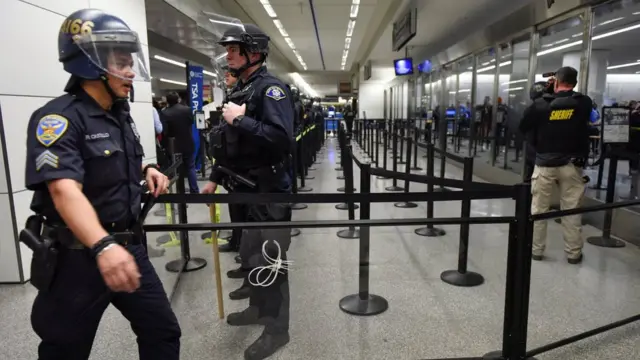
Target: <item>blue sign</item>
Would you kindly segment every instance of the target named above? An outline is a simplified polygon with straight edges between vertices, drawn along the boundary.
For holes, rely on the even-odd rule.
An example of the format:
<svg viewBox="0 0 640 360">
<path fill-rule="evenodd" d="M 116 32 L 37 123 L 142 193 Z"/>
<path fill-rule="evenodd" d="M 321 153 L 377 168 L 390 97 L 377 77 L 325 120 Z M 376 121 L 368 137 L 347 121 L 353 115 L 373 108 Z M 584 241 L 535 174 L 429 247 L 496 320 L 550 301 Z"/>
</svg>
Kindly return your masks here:
<svg viewBox="0 0 640 360">
<path fill-rule="evenodd" d="M 198 155 L 200 154 L 200 135 L 195 123 L 195 111 L 201 111 L 203 106 L 203 85 L 204 79 L 202 66 L 189 65 L 188 70 L 188 89 L 189 101 L 194 121 L 192 127 L 192 132 L 194 140 L 195 149 L 194 156 L 200 161 L 196 161 L 196 169 L 199 170 L 202 163 L 203 159 L 198 159 Z"/>
</svg>

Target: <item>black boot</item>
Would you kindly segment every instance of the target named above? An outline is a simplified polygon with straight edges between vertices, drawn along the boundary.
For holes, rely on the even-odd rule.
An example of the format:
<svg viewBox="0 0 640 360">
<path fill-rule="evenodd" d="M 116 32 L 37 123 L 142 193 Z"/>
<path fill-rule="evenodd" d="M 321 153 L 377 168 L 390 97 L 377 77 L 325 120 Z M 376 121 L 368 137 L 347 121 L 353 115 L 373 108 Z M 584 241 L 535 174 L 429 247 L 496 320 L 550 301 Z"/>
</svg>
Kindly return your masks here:
<svg viewBox="0 0 640 360">
<path fill-rule="evenodd" d="M 243 263 L 242 262 L 240 255 L 238 255 L 234 257 L 235 262 L 239 264 Z"/>
<path fill-rule="evenodd" d="M 244 355 L 245 360 L 262 360 L 274 354 L 279 349 L 285 345 L 291 340 L 288 332 L 280 333 L 270 333 L 265 330 L 258 339 L 245 350 Z"/>
<path fill-rule="evenodd" d="M 239 250 L 239 246 L 236 244 L 235 244 L 227 243 L 229 244 L 219 245 L 219 252 L 238 252 Z"/>
<path fill-rule="evenodd" d="M 232 270 L 231 270 L 227 272 L 227 276 L 232 279 L 240 279 L 248 277 L 248 275 L 251 270 L 251 269 L 239 267 L 239 268 Z"/>
<path fill-rule="evenodd" d="M 228 315 L 227 320 L 227 324 L 234 326 L 244 326 L 258 324 L 259 312 L 258 308 L 254 306 L 249 306 L 248 308 L 240 312 L 232 313 Z"/>
<path fill-rule="evenodd" d="M 249 298 L 251 294 L 251 287 L 247 282 L 245 279 L 245 281 L 241 287 L 229 293 L 229 296 L 231 300 L 240 300 Z"/>
</svg>

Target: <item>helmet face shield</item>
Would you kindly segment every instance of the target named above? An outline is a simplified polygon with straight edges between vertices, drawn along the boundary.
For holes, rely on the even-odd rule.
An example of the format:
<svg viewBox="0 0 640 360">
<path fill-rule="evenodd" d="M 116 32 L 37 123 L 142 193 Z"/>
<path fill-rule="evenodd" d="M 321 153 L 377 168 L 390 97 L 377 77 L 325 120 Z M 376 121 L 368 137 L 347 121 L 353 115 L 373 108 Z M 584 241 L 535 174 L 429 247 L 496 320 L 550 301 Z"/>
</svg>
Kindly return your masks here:
<svg viewBox="0 0 640 360">
<path fill-rule="evenodd" d="M 202 39 L 210 45 L 212 49 L 210 56 L 212 65 L 219 77 L 223 78 L 225 73 L 228 69 L 226 46 L 236 43 L 240 44 L 245 40 L 246 34 L 244 24 L 238 19 L 211 12 L 202 11 L 198 14 L 197 21 L 198 30 Z"/>
<path fill-rule="evenodd" d="M 150 81 L 150 75 L 145 55 L 142 49 L 137 33 L 133 31 L 95 31 L 92 33 L 74 36 L 74 41 L 87 58 L 97 67 L 105 73 L 124 80 L 137 81 Z"/>
</svg>

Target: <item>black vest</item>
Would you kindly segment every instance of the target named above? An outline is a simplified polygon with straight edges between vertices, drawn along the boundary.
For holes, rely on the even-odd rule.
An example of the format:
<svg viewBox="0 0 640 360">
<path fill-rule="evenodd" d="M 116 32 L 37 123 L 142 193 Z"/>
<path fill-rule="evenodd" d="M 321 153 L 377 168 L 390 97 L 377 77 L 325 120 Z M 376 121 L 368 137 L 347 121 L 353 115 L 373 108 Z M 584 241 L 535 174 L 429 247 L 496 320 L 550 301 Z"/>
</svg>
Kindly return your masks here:
<svg viewBox="0 0 640 360">
<path fill-rule="evenodd" d="M 539 154 L 561 154 L 575 156 L 588 156 L 589 150 L 589 138 L 588 125 L 590 120 L 591 102 L 589 98 L 578 92 L 560 94 L 546 95 L 536 101 L 536 115 L 540 124 L 537 130 L 536 149 Z"/>
</svg>

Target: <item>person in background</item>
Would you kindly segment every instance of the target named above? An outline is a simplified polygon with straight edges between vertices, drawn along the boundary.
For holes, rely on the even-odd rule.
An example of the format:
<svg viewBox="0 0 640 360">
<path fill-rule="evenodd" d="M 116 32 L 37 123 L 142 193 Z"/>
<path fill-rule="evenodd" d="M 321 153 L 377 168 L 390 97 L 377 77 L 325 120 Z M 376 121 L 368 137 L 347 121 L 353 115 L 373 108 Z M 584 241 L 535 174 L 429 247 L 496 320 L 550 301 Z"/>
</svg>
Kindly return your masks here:
<svg viewBox="0 0 640 360">
<path fill-rule="evenodd" d="M 154 123 L 154 127 L 156 136 L 161 136 L 161 135 L 163 131 L 163 125 L 160 118 L 159 111 L 160 106 L 157 100 L 153 99 L 152 100 L 152 105 L 153 103 L 152 112 Z"/>
<path fill-rule="evenodd" d="M 553 189 L 558 183 L 560 190 L 560 200 L 561 210 L 574 209 L 580 206 L 584 194 L 585 184 L 582 172 L 589 155 L 589 124 L 593 101 L 586 95 L 573 91 L 578 82 L 578 71 L 571 67 L 562 67 L 555 73 L 555 80 L 549 80 L 554 90 L 553 94 L 544 94 L 542 98 L 535 101 L 535 106 L 527 109 L 520 124 L 520 130 L 526 134 L 533 131 L 536 133 L 536 162 L 532 178 L 532 197 L 531 214 L 539 214 L 549 211 Z M 582 262 L 584 241 L 581 234 L 581 215 L 570 215 L 562 218 L 563 234 L 567 259 L 570 264 L 578 264 Z M 538 221 L 534 222 L 532 260 L 541 261 L 546 247 L 547 221 Z"/>
<path fill-rule="evenodd" d="M 168 107 L 162 113 L 166 126 L 164 130 L 164 136 L 168 138 L 175 137 L 175 151 L 182 154 L 186 175 L 188 177 L 190 193 L 199 193 L 195 164 L 195 147 L 192 132 L 193 125 L 192 112 L 190 108 L 180 102 L 180 97 L 175 91 L 167 95 L 167 99 Z"/>
</svg>

